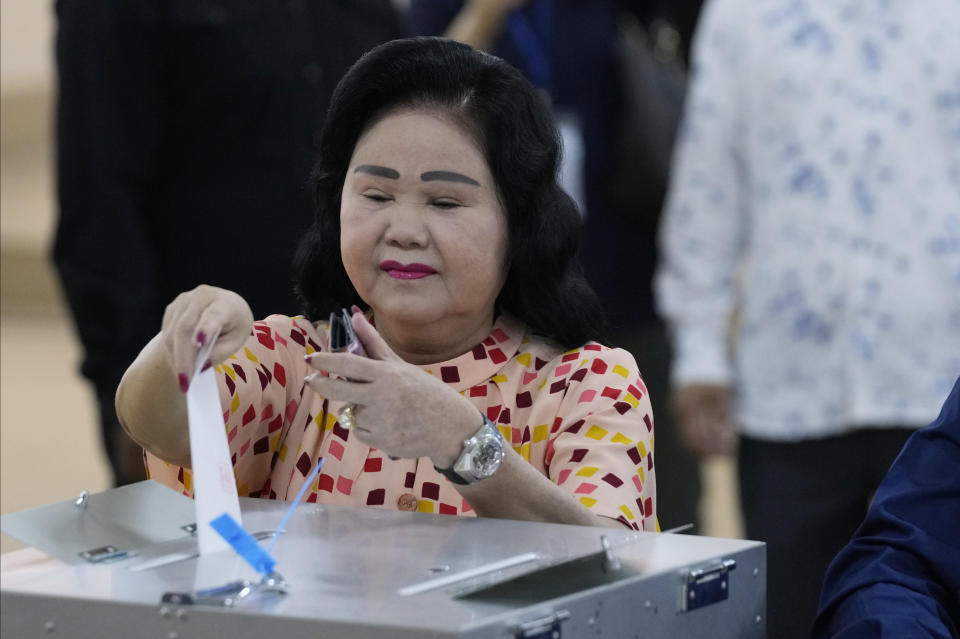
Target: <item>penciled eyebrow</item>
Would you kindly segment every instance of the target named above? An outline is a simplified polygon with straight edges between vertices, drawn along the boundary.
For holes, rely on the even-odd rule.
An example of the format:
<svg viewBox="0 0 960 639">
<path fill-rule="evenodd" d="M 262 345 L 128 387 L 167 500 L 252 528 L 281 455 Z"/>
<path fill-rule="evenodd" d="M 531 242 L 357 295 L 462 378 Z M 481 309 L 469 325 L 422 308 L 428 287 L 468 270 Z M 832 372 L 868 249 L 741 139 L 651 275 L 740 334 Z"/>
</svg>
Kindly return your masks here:
<svg viewBox="0 0 960 639">
<path fill-rule="evenodd" d="M 420 174 L 421 180 L 425 182 L 432 181 L 447 181 L 464 183 L 477 186 L 480 186 L 479 182 L 465 175 L 459 173 L 448 171 L 431 171 Z"/>
<path fill-rule="evenodd" d="M 400 175 L 398 171 L 387 167 L 375 165 L 360 165 L 355 168 L 354 173 L 363 172 L 361 173 L 366 173 L 376 176 L 391 179 L 399 179 Z"/>
</svg>

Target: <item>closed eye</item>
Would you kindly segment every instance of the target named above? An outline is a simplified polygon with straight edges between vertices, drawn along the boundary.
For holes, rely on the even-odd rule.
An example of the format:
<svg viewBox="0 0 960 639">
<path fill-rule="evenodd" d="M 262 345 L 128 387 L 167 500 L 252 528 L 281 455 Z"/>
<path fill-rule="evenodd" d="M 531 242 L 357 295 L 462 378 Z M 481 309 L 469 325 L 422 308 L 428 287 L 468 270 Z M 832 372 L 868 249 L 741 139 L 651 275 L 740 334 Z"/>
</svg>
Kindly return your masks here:
<svg viewBox="0 0 960 639">
<path fill-rule="evenodd" d="M 438 200 L 431 201 L 432 206 L 442 209 L 449 210 L 460 207 L 461 205 L 459 202 L 451 200 L 443 199 Z"/>
<path fill-rule="evenodd" d="M 371 201 L 381 203 L 389 201 L 391 199 L 387 196 L 381 194 L 375 193 L 371 193 L 367 194 L 363 194 L 363 197 Z"/>
</svg>

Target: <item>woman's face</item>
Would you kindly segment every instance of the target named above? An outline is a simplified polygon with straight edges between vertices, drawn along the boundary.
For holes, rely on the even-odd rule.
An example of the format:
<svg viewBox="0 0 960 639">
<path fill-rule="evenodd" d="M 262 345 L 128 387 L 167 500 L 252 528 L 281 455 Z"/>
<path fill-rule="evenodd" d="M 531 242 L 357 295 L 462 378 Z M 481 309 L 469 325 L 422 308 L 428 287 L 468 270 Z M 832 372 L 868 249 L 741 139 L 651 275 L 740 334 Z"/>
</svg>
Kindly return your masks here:
<svg viewBox="0 0 960 639">
<path fill-rule="evenodd" d="M 467 132 L 439 110 L 409 109 L 389 113 L 359 137 L 345 177 L 341 208 L 341 250 L 346 272 L 361 297 L 374 309 L 379 320 L 423 324 L 441 321 L 453 325 L 492 321 L 495 301 L 504 283 L 508 235 L 506 218 L 498 199 L 496 186 L 481 150 Z"/>
</svg>

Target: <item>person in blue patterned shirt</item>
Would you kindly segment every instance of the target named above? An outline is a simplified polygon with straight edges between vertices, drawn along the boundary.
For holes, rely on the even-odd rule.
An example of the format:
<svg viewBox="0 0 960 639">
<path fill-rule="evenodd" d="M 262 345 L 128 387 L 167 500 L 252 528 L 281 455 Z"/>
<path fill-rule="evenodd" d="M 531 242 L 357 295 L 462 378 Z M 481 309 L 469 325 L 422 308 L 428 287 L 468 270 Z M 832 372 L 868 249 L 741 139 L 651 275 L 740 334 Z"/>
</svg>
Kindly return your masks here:
<svg viewBox="0 0 960 639">
<path fill-rule="evenodd" d="M 701 455 L 738 452 L 740 489 L 747 536 L 768 543 L 768 632 L 772 638 L 809 636 L 825 568 L 862 520 L 871 495 L 910 433 L 933 419 L 960 371 L 960 37 L 960 1 L 944 0 L 913 3 L 894 0 L 714 0 L 706 4 L 694 45 L 692 84 L 678 144 L 661 234 L 662 253 L 656 281 L 659 308 L 668 319 L 674 341 L 673 404 L 687 443 Z"/>
</svg>

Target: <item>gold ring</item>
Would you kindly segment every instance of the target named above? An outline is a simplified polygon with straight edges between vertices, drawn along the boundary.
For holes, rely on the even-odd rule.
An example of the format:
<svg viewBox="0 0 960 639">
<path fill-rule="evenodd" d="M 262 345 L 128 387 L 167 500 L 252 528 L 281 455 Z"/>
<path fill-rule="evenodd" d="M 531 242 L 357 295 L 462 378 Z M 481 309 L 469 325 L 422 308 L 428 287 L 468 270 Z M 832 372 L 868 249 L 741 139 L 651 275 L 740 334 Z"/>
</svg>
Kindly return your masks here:
<svg viewBox="0 0 960 639">
<path fill-rule="evenodd" d="M 347 430 L 353 429 L 355 425 L 355 412 L 356 405 L 351 403 L 343 406 L 338 413 L 339 419 L 338 419 L 340 426 Z"/>
</svg>

